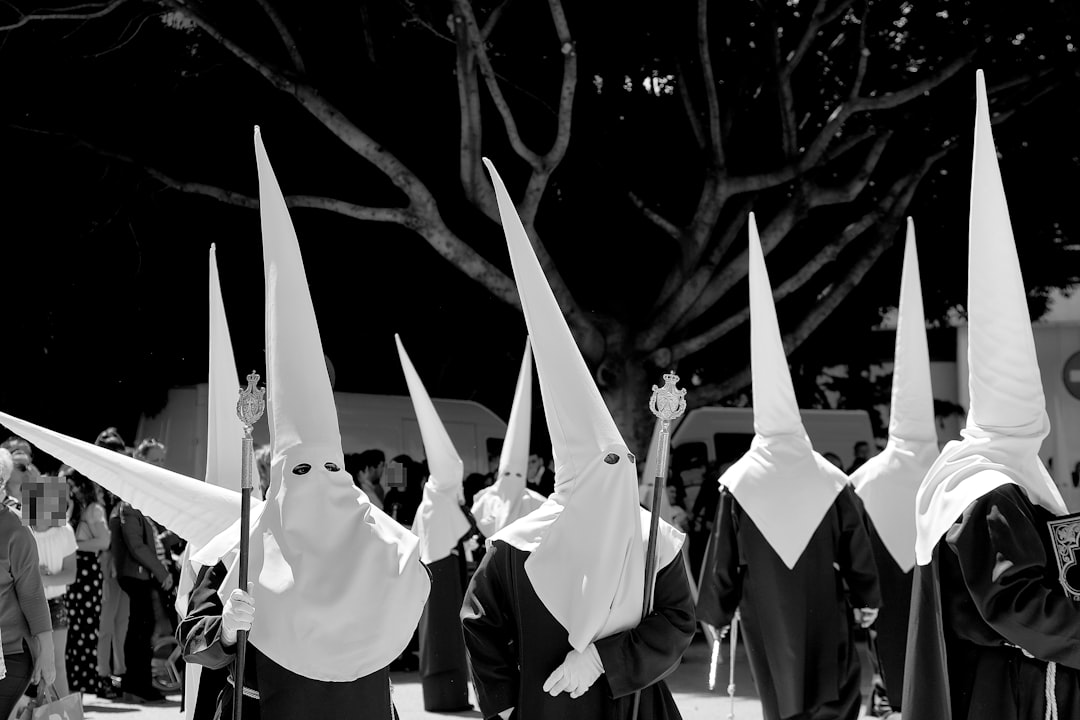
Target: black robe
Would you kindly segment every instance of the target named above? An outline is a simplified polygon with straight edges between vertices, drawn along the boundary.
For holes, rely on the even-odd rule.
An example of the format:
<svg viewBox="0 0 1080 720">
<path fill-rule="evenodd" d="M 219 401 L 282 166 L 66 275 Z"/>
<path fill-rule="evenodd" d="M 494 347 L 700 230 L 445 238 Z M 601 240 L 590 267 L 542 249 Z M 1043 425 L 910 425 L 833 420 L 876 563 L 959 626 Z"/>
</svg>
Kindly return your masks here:
<svg viewBox="0 0 1080 720">
<path fill-rule="evenodd" d="M 635 690 L 642 690 L 639 718 L 643 720 L 682 719 L 662 678 L 676 669 L 695 632 L 693 601 L 681 554 L 658 573 L 653 612 L 637 626 L 594 642 L 605 672 L 585 694 L 574 700 L 565 692 L 553 698 L 542 690 L 543 684 L 571 650 L 567 633 L 538 598 L 523 565 L 530 554 L 496 540 L 479 566 L 467 590 L 461 616 L 481 712 L 486 719 L 514 706 L 514 720 L 629 720 Z"/>
<path fill-rule="evenodd" d="M 242 713 L 244 720 L 311 720 L 318 718 L 377 720 L 394 720 L 389 672 L 384 668 L 351 682 L 325 682 L 304 677 L 285 669 L 261 653 L 252 643 L 248 642 L 244 674 L 244 687 L 259 694 L 258 700 L 245 695 Z M 220 638 L 222 604 L 217 592 L 227 573 L 225 566 L 219 563 L 212 568 L 202 568 L 190 596 L 188 615 L 178 624 L 177 635 L 186 662 L 193 662 L 211 669 L 228 668 L 230 680 L 235 681 L 235 645 L 227 648 L 222 645 Z M 232 717 L 233 684 L 226 684 L 219 696 L 215 720 L 227 720 Z"/>
<path fill-rule="evenodd" d="M 903 698 L 904 717 L 940 720 L 1015 720 L 1044 718 L 1047 661 L 1057 661 L 1056 697 L 1060 718 L 1080 718 L 1080 604 L 1069 599 L 1061 587 L 1047 523 L 1053 514 L 1031 503 L 1022 489 L 1007 483 L 973 502 L 937 544 L 930 564 L 915 569 Z M 1006 643 L 1025 648 L 1034 659 Z"/>
<path fill-rule="evenodd" d="M 881 600 L 876 568 L 868 536 L 852 489 L 845 488 L 825 515 L 793 569 L 788 568 L 728 490 L 722 491 L 714 536 L 715 552 L 713 570 L 705 575 L 699 603 L 698 615 L 718 628 L 729 624 L 737 608 L 741 608 L 740 636 L 743 640 L 766 720 L 807 716 L 857 718 L 861 702 L 860 671 L 851 627 L 853 619 L 844 589 L 845 580 L 855 606 L 879 608 Z"/>
<path fill-rule="evenodd" d="M 883 602 L 879 615 L 873 626 L 877 636 L 875 645 L 887 696 L 891 707 L 898 712 L 902 709 L 902 693 L 904 682 L 904 669 L 914 569 L 904 573 L 885 546 L 871 521 L 868 530 L 876 563 Z"/>
<path fill-rule="evenodd" d="M 431 576 L 431 590 L 419 624 L 419 669 L 425 710 L 433 712 L 452 712 L 471 709 L 468 696 L 468 672 L 465 646 L 459 618 L 463 594 L 463 575 L 460 547 L 450 555 L 427 566 Z"/>
</svg>

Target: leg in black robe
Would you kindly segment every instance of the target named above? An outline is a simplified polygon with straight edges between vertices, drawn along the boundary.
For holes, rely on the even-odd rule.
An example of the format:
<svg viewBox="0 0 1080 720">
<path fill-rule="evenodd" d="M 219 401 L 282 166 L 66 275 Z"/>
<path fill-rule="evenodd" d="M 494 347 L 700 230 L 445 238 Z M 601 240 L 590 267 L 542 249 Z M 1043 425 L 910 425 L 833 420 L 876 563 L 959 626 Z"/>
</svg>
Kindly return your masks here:
<svg viewBox="0 0 1080 720">
<path fill-rule="evenodd" d="M 319 718 L 378 720 L 394 720 L 388 668 L 383 668 L 351 682 L 325 682 L 301 676 L 282 667 L 261 653 L 256 646 L 248 642 L 243 685 L 246 690 L 242 712 L 244 720 L 312 720 Z M 194 662 L 212 670 L 228 669 L 227 682 L 218 697 L 215 720 L 228 720 L 232 715 L 233 685 L 236 681 L 235 664 L 235 646 L 223 646 L 220 635 L 222 604 L 217 592 L 228 573 L 223 564 L 219 563 L 212 568 L 202 568 L 190 596 L 188 615 L 179 623 L 177 634 L 186 662 Z"/>
<path fill-rule="evenodd" d="M 871 524 L 869 531 L 879 574 L 883 604 L 873 628 L 877 634 L 876 647 L 886 691 L 890 706 L 897 711 L 902 710 L 903 675 L 912 591 L 913 571 L 903 572 L 886 548 L 880 537 Z"/>
<path fill-rule="evenodd" d="M 858 660 L 851 628 L 852 618 L 843 587 L 844 581 L 858 607 L 880 607 L 881 597 L 871 546 L 853 491 L 845 487 L 823 519 L 794 567 L 789 570 L 729 491 L 722 492 L 713 541 L 715 546 L 714 565 L 703 583 L 698 608 L 699 617 L 719 628 L 730 624 L 736 609 L 741 607 L 743 639 L 765 718 L 772 720 L 791 718 L 855 718 L 861 703 Z"/>
<path fill-rule="evenodd" d="M 425 710 L 432 712 L 452 712 L 471 709 L 468 697 L 468 667 L 459 616 L 463 594 L 462 585 L 462 556 L 456 551 L 448 557 L 428 565 L 431 576 L 431 591 L 419 624 L 420 649 L 419 666 Z"/>
<path fill-rule="evenodd" d="M 563 662 L 570 649 L 567 633 L 537 597 L 523 565 L 530 555 L 499 541 L 493 543 L 470 583 L 460 615 L 482 714 L 489 718 L 513 706 L 516 720 L 625 720 L 629 717 L 635 691 L 642 690 L 639 720 L 677 720 L 681 717 L 663 679 L 676 669 L 694 634 L 695 626 L 692 597 L 681 554 L 660 571 L 657 578 L 653 612 L 634 628 L 619 632 L 595 642 L 605 672 L 585 694 L 573 700 L 567 692 L 553 698 L 541 689 L 548 676 Z"/>
<path fill-rule="evenodd" d="M 996 488 L 971 504 L 935 547 L 931 563 L 915 569 L 903 698 L 904 717 L 950 720 L 1020 720 L 1044 718 L 1048 661 L 1057 662 L 1055 695 L 1059 718 L 1080 718 L 1080 604 L 1067 598 L 1060 584 L 1047 522 L 1053 515 L 1030 502 L 1023 490 L 1011 483 Z"/>
</svg>

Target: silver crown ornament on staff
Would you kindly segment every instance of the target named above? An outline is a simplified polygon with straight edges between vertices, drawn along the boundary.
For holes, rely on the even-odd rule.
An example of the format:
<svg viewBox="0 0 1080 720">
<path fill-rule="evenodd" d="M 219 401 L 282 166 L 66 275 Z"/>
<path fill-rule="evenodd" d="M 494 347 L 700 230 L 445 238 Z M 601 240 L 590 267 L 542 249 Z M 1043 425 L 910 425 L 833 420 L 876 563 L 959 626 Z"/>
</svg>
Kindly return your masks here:
<svg viewBox="0 0 1080 720">
<path fill-rule="evenodd" d="M 643 620 L 652 612 L 658 559 L 657 552 L 661 499 L 666 491 L 666 482 L 669 451 L 669 432 L 671 423 L 683 415 L 686 409 L 686 389 L 676 388 L 679 378 L 673 371 L 663 376 L 664 382 L 663 387 L 653 386 L 649 407 L 660 423 L 660 430 L 658 439 L 656 476 L 654 480 L 645 572 L 645 583 L 641 619 Z M 632 720 L 637 720 L 639 714 L 640 698 L 640 690 L 634 694 Z"/>
<path fill-rule="evenodd" d="M 247 377 L 247 387 L 241 389 L 236 408 L 237 415 L 244 427 L 242 443 L 241 514 L 240 533 L 238 587 L 246 591 L 248 584 L 249 538 L 250 532 L 250 500 L 252 489 L 253 442 L 252 429 L 255 423 L 264 415 L 266 389 L 257 387 L 261 376 L 253 370 Z M 242 630 L 237 632 L 236 657 L 236 681 L 233 685 L 233 720 L 241 720 L 242 711 L 247 639 L 248 631 Z"/>
</svg>

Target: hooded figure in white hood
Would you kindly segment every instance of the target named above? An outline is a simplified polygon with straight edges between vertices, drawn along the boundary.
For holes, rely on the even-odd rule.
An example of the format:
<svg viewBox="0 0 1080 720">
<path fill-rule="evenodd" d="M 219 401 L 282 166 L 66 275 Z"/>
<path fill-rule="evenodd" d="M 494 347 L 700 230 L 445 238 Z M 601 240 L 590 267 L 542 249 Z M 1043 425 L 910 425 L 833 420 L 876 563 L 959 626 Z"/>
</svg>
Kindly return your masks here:
<svg viewBox="0 0 1080 720">
<path fill-rule="evenodd" d="M 970 407 L 961 441 L 948 442 L 918 489 L 916 509 L 915 573 L 902 706 L 905 717 L 953 720 L 1080 717 L 1080 603 L 1066 595 L 1062 578 L 1080 587 L 1075 571 L 1080 524 L 1074 522 L 1058 549 L 1048 523 L 1067 512 L 1059 493 L 1037 454 L 1050 429 L 1025 292 L 992 134 L 983 73 L 977 72 L 968 262 L 969 384 Z M 1058 561 L 1069 571 L 1059 575 Z"/>
<path fill-rule="evenodd" d="M 864 625 L 871 622 L 882 602 L 870 542 L 854 495 L 843 473 L 813 450 L 801 420 L 783 346 L 754 215 L 749 216 L 749 271 L 753 397 L 755 433 L 750 449 L 720 477 L 721 495 L 712 541 L 715 549 L 713 568 L 704 568 L 698 603 L 699 618 L 716 627 L 726 626 L 740 607 L 747 652 L 766 720 L 813 718 L 855 719 L 860 711 L 860 671 L 851 629 L 851 615 L 841 582 L 846 581 L 854 607 L 863 608 Z"/>
<path fill-rule="evenodd" d="M 418 422 L 430 473 L 412 527 L 420 539 L 421 559 L 432 575 L 432 589 L 419 626 L 419 665 L 425 710 L 433 712 L 453 712 L 471 709 L 468 697 L 468 673 L 464 642 L 457 616 L 460 611 L 465 573 L 460 543 L 471 530 L 463 506 L 463 463 L 399 337 L 395 335 L 398 354 Z"/>
<path fill-rule="evenodd" d="M 889 701 L 894 710 L 900 711 L 913 568 L 915 564 L 915 496 L 922 481 L 938 454 L 937 436 L 914 225 L 909 217 L 904 255 L 895 350 L 888 443 L 882 452 L 868 460 L 851 475 L 850 481 L 865 508 L 883 596 L 886 600 L 874 627 L 877 632 L 877 649 Z"/>
<path fill-rule="evenodd" d="M 694 632 L 693 600 L 679 551 L 684 536 L 662 520 L 659 527 L 658 572 L 653 611 L 641 620 L 649 513 L 639 508 L 634 456 L 628 451 L 579 352 L 500 177 L 487 162 L 495 188 L 516 282 L 535 356 L 556 468 L 555 493 L 538 509 L 503 528 L 490 539 L 489 549 L 469 585 L 461 615 L 482 716 L 522 720 L 612 720 L 629 717 L 634 691 L 641 690 L 641 720 L 681 717 L 662 679 L 675 669 Z"/>
<path fill-rule="evenodd" d="M 490 537 L 507 525 L 533 511 L 545 502 L 546 498 L 526 487 L 531 426 L 533 369 L 531 346 L 527 340 L 495 481 L 491 486 L 480 491 L 475 497 L 471 510 L 478 528 L 485 537 Z"/>
<path fill-rule="evenodd" d="M 210 251 L 209 295 L 210 323 L 206 482 L 239 492 L 241 484 L 242 458 L 240 439 L 243 435 L 243 427 L 235 411 L 239 393 L 238 377 L 231 339 L 224 308 L 216 257 L 216 247 L 212 245 Z M 211 720 L 216 709 L 218 694 L 227 682 L 228 672 L 223 669 L 207 671 L 198 663 L 186 663 L 184 683 L 184 711 L 186 720 Z M 183 554 L 181 573 L 177 588 L 175 607 L 179 618 L 186 617 L 191 591 L 201 568 L 189 559 L 201 549 L 196 543 L 189 543 Z"/>
</svg>

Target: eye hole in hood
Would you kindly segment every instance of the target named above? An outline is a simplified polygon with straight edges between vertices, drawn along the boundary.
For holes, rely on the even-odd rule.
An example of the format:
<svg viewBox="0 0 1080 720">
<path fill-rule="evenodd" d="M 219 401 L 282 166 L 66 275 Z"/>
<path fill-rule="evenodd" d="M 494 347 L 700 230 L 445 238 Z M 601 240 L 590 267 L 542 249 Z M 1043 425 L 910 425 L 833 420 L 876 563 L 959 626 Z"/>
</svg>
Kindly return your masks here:
<svg viewBox="0 0 1080 720">
<path fill-rule="evenodd" d="M 341 469 L 339 467 L 336 463 L 328 462 L 323 465 L 325 469 L 330 472 L 337 472 Z"/>
<path fill-rule="evenodd" d="M 301 463 L 293 467 L 292 473 L 296 475 L 303 475 L 308 473 L 311 469 L 311 465 L 307 463 Z"/>
</svg>

